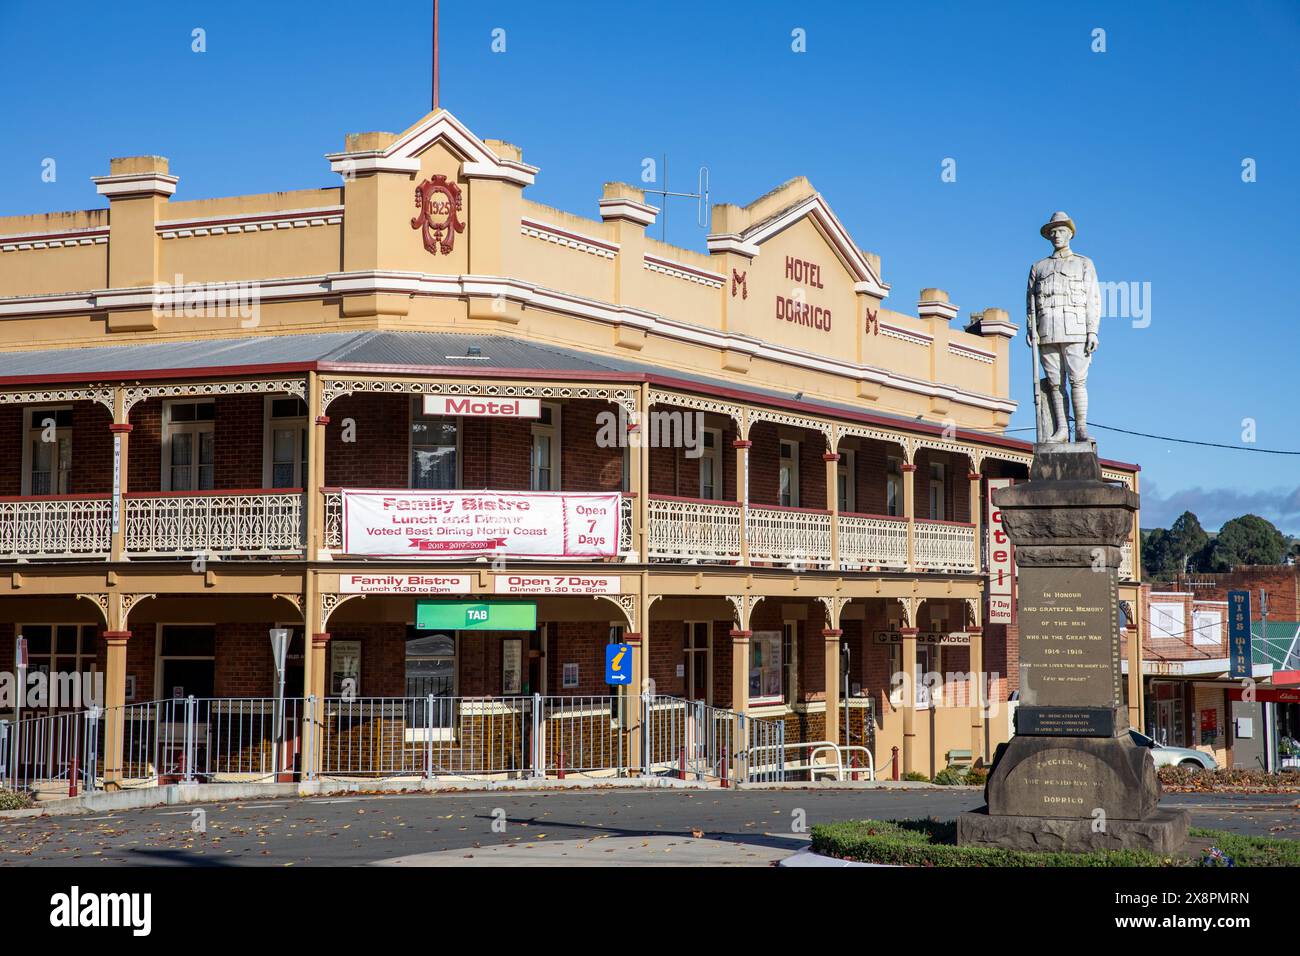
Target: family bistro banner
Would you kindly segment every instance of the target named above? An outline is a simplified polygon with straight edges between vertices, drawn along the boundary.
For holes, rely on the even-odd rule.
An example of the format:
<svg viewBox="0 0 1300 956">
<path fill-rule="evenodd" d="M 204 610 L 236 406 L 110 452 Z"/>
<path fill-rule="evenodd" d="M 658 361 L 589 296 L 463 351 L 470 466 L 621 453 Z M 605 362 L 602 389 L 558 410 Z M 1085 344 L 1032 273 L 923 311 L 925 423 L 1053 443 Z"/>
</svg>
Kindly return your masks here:
<svg viewBox="0 0 1300 956">
<path fill-rule="evenodd" d="M 604 493 L 343 490 L 343 544 L 345 553 L 375 557 L 445 560 L 494 555 L 538 559 L 590 559 L 616 556 L 619 538 L 620 494 Z"/>
</svg>

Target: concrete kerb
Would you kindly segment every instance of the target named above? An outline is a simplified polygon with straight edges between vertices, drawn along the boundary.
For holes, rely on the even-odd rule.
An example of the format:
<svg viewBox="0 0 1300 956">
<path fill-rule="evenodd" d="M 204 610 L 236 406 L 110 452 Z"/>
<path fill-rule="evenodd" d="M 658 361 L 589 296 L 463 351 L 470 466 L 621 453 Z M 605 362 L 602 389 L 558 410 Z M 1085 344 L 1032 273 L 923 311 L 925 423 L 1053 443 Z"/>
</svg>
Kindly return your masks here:
<svg viewBox="0 0 1300 956">
<path fill-rule="evenodd" d="M 663 789 L 727 791 L 715 781 L 690 781 L 657 777 L 648 779 L 538 779 L 489 781 L 400 779 L 357 781 L 322 780 L 292 783 L 237 783 L 180 784 L 110 792 L 102 791 L 42 802 L 32 808 L 0 811 L 0 820 L 99 811 L 139 809 L 151 807 L 246 800 L 362 794 L 429 792 L 467 793 L 499 791 L 602 789 Z M 974 790 L 979 788 L 943 786 L 911 781 L 807 781 L 803 782 L 739 784 L 738 790 L 822 790 L 889 789 Z"/>
</svg>

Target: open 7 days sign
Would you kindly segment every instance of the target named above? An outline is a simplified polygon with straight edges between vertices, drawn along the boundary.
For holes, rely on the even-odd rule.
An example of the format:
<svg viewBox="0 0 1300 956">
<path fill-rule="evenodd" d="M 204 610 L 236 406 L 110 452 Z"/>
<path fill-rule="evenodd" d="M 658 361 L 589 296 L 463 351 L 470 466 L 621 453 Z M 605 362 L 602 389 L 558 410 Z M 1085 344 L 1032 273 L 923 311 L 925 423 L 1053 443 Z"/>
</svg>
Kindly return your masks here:
<svg viewBox="0 0 1300 956">
<path fill-rule="evenodd" d="M 483 556 L 501 556 L 538 559 L 594 559 L 617 555 L 620 527 L 620 494 L 589 493 L 343 490 L 343 546 L 347 554 L 408 559 L 447 560 Z"/>
</svg>

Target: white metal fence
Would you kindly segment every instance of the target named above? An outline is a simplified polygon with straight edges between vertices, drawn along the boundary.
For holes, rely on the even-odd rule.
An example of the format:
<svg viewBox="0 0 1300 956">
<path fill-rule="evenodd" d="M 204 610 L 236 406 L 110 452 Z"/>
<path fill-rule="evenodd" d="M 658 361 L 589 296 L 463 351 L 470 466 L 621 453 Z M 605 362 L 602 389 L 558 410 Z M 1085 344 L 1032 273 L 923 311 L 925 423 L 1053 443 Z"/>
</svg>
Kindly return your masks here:
<svg viewBox="0 0 1300 956">
<path fill-rule="evenodd" d="M 34 558 L 97 557 L 107 555 L 110 549 L 112 498 L 108 496 L 41 496 L 35 497 L 0 499 L 0 559 Z"/>
<path fill-rule="evenodd" d="M 253 492 L 239 493 L 177 493 L 158 495 L 130 495 L 126 496 L 125 547 L 129 556 L 167 556 L 203 554 L 245 556 L 300 553 L 303 549 L 303 494 L 297 491 Z"/>
<path fill-rule="evenodd" d="M 716 502 L 687 498 L 652 496 L 649 501 L 648 547 L 650 560 L 659 561 L 733 563 L 739 561 L 741 555 L 740 530 L 742 508 L 738 502 Z"/>
<path fill-rule="evenodd" d="M 605 696 L 421 697 L 371 698 L 176 698 L 114 708 L 0 721 L 0 786 L 51 797 L 98 789 L 109 783 L 122 788 L 185 784 L 386 777 L 496 779 L 587 777 L 668 776 L 725 783 L 783 781 L 783 769 L 784 722 L 748 717 L 698 702 L 663 696 L 617 694 Z"/>
<path fill-rule="evenodd" d="M 839 550 L 841 565 L 846 568 L 906 570 L 908 562 L 907 549 L 907 522 L 906 518 L 851 513 L 839 514 Z"/>
<path fill-rule="evenodd" d="M 915 559 L 917 570 L 929 570 L 974 573 L 975 569 L 974 551 L 975 529 L 973 524 L 941 521 L 919 521 L 915 522 Z"/>
<path fill-rule="evenodd" d="M 831 514 L 827 511 L 811 509 L 780 507 L 751 507 L 746 514 L 747 542 L 751 561 L 800 564 L 809 567 L 824 567 L 829 565 L 831 526 Z"/>
</svg>

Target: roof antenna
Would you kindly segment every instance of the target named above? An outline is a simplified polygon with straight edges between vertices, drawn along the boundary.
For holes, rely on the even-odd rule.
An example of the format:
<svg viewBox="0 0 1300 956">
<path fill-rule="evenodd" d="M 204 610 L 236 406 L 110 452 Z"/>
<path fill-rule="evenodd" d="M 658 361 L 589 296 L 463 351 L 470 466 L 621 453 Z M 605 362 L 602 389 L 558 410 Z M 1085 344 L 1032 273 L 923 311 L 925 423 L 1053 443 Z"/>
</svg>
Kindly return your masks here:
<svg viewBox="0 0 1300 956">
<path fill-rule="evenodd" d="M 440 98 L 439 79 L 439 0 L 433 0 L 432 52 L 432 110 L 436 111 L 439 107 Z"/>
<path fill-rule="evenodd" d="M 697 192 L 670 191 L 668 180 L 668 158 L 665 153 L 662 162 L 664 189 L 643 189 L 644 193 L 663 196 L 666 200 L 662 205 L 660 216 L 661 234 L 661 241 L 666 242 L 667 197 L 692 198 L 697 199 L 697 226 L 707 230 L 711 224 L 711 211 L 709 191 L 709 170 L 707 166 L 700 166 L 698 171 Z"/>
</svg>

